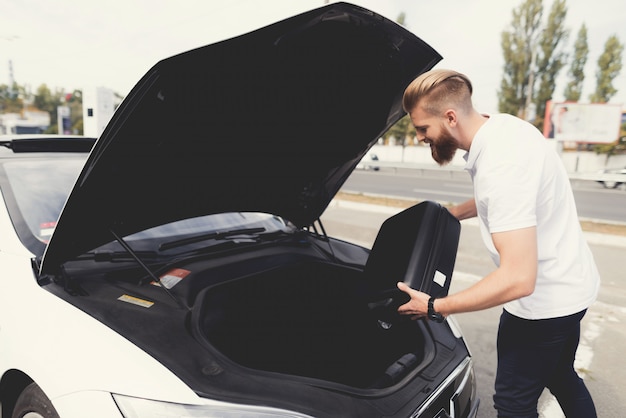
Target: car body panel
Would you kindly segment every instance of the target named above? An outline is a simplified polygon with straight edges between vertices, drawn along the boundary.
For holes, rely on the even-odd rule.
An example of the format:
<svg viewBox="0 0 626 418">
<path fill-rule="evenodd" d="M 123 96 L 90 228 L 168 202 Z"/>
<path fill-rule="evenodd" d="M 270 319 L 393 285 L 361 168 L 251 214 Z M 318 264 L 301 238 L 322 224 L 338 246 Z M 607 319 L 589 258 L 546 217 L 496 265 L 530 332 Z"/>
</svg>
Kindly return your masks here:
<svg viewBox="0 0 626 418">
<path fill-rule="evenodd" d="M 51 399 L 87 389 L 157 399 L 168 399 L 193 403 L 197 396 L 164 366 L 135 345 L 100 322 L 42 288 L 35 282 L 28 257 L 0 254 L 0 264 L 3 268 L 3 278 L 16 277 L 10 284 L 11 292 L 5 290 L 0 293 L 0 302 L 3 312 L 11 312 L 20 321 L 2 321 L 0 332 L 0 375 L 8 369 L 19 369 L 38 383 Z M 33 280 L 23 280 L 28 273 Z M 19 346 L 11 342 L 20 341 Z"/>
<path fill-rule="evenodd" d="M 0 254 L 9 254 L 17 256 L 26 257 L 33 256 L 25 247 L 16 234 L 6 234 L 0 242 Z M 0 211 L 0 230 L 5 231 L 14 231 L 14 226 L 3 204 Z M 2 193 L 0 190 L 0 198 L 2 198 Z M 4 202 L 3 198 L 2 202 Z"/>
<path fill-rule="evenodd" d="M 51 399 L 59 416 L 65 418 L 84 418 L 86 415 L 90 418 L 104 418 L 121 417 L 119 409 L 114 400 L 110 392 L 94 390 L 82 390 L 84 391 L 68 393 L 62 396 Z"/>
</svg>

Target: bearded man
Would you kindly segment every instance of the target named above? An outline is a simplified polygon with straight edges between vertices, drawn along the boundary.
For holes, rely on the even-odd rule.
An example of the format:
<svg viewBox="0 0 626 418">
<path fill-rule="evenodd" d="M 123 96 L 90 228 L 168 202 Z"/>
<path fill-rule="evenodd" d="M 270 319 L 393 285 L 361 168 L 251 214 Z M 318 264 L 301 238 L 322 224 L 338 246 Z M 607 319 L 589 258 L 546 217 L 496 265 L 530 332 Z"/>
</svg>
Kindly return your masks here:
<svg viewBox="0 0 626 418">
<path fill-rule="evenodd" d="M 568 176 L 555 149 L 534 126 L 516 117 L 506 114 L 485 115 L 478 112 L 472 105 L 472 84 L 466 76 L 455 71 L 439 69 L 422 74 L 407 87 L 402 103 L 416 130 L 418 139 L 430 145 L 434 160 L 443 165 L 452 160 L 457 149 L 465 150 L 466 169 L 472 178 L 475 198 L 449 209 L 459 220 L 478 216 L 482 238 L 496 266 L 495 270 L 467 289 L 443 298 L 435 299 L 400 282 L 397 286 L 412 298 L 398 309 L 399 313 L 416 318 L 445 316 L 450 314 L 475 311 L 503 305 L 497 339 L 498 363 L 495 384 L 494 406 L 500 417 L 538 417 L 537 406 L 539 396 L 546 387 L 553 393 L 567 417 L 596 417 L 594 403 L 583 381 L 574 370 L 574 359 L 580 336 L 580 321 L 597 296 L 600 280 L 596 265 L 582 232 Z"/>
</svg>

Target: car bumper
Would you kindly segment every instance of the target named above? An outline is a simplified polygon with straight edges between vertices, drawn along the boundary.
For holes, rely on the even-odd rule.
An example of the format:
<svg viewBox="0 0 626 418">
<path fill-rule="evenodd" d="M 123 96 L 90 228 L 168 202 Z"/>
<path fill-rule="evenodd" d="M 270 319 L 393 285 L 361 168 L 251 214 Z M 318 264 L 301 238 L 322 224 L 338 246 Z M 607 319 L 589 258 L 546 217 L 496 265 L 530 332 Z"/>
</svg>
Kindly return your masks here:
<svg viewBox="0 0 626 418">
<path fill-rule="evenodd" d="M 472 361 L 470 357 L 466 357 L 436 390 L 435 389 L 429 398 L 410 418 L 476 418 L 478 412 L 479 400 L 476 396 L 476 387 Z"/>
</svg>

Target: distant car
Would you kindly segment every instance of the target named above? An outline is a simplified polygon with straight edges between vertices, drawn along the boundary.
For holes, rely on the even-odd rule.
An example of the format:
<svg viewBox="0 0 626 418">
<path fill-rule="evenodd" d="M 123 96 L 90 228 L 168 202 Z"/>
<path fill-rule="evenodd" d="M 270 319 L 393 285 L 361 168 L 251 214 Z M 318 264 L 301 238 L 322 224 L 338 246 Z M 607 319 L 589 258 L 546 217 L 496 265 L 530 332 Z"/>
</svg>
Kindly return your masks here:
<svg viewBox="0 0 626 418">
<path fill-rule="evenodd" d="M 451 280 L 460 225 L 445 209 L 429 201 L 390 218 L 372 250 L 328 236 L 319 219 L 354 167 L 379 136 L 402 116 L 400 94 L 412 79 L 442 58 L 424 42 L 393 22 L 360 7 L 334 3 L 238 37 L 171 57 L 156 64 L 129 93 L 98 140 L 76 137 L 6 137 L 0 139 L 0 272 L 0 400 L 2 417 L 124 418 L 179 417 L 476 417 L 478 407 L 471 354 L 453 318 L 414 321 L 398 315 L 397 307 L 406 295 L 394 290 L 396 281 L 409 277 L 413 286 L 438 296 L 446 293 Z"/>
<path fill-rule="evenodd" d="M 378 158 L 377 154 L 371 153 L 367 153 L 361 160 L 357 166 L 356 168 L 361 169 L 378 171 L 381 167 L 374 162 L 379 161 L 379 156 Z"/>
<path fill-rule="evenodd" d="M 615 180 L 599 180 L 598 183 L 602 184 L 605 188 L 614 189 L 620 187 L 626 183 L 626 167 L 622 167 L 624 168 L 619 168 L 605 169 L 600 172 L 606 174 L 614 174 L 623 176 L 623 181 Z"/>
</svg>

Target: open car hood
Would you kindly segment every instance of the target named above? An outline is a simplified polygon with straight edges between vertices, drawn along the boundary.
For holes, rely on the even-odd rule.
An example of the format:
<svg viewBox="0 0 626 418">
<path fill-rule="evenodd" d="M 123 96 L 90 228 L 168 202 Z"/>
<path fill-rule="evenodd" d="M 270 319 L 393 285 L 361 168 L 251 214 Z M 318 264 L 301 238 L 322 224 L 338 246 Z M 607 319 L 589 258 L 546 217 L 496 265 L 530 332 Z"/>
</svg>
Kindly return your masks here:
<svg viewBox="0 0 626 418">
<path fill-rule="evenodd" d="M 365 153 L 387 129 L 404 115 L 401 105 L 402 92 L 416 76 L 434 66 L 442 58 L 431 47 L 397 24 L 365 9 L 344 3 L 335 3 L 285 20 L 241 36 L 186 52 L 158 62 L 138 83 L 124 100 L 93 149 L 62 213 L 44 257 L 42 272 L 56 271 L 63 262 L 114 239 L 111 231 L 123 236 L 154 226 L 182 219 L 221 212 L 244 211 L 266 212 L 280 216 L 300 227 L 311 224 L 318 218 Z"/>
</svg>

